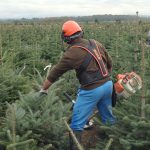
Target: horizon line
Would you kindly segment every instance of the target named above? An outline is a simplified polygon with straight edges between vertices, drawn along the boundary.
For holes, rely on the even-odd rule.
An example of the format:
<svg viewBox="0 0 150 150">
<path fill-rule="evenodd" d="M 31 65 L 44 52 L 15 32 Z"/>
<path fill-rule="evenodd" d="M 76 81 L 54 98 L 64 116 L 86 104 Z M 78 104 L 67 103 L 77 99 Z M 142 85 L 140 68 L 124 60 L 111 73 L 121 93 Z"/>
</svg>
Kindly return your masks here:
<svg viewBox="0 0 150 150">
<path fill-rule="evenodd" d="M 0 18 L 0 20 L 18 20 L 25 19 L 30 20 L 35 19 L 39 19 L 54 18 L 63 18 L 67 17 L 65 18 L 72 17 L 86 17 L 99 16 L 138 16 L 136 14 L 94 14 L 92 15 L 84 15 L 78 16 L 80 15 L 64 16 L 66 15 L 62 16 L 52 16 L 38 17 L 22 17 L 14 18 L 16 17 L 10 18 Z M 139 18 L 140 17 L 148 17 L 149 19 L 150 15 L 138 15 Z"/>
</svg>

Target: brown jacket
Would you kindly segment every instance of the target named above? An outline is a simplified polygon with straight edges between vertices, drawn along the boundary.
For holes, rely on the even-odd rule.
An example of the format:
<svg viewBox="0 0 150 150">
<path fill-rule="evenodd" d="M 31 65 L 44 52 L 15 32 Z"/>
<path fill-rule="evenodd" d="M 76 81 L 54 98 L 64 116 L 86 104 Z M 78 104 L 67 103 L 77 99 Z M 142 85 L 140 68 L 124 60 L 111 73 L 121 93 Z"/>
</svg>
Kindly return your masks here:
<svg viewBox="0 0 150 150">
<path fill-rule="evenodd" d="M 70 47 L 74 45 L 79 45 L 84 47 L 89 44 L 89 41 L 81 38 L 82 39 L 79 39 L 77 43 L 72 43 L 74 44 L 70 45 L 66 52 L 65 52 L 63 57 L 61 59 L 51 70 L 47 78 L 49 81 L 53 83 L 54 82 L 64 73 L 69 70 L 75 69 L 77 73 L 79 70 L 79 68 L 83 61 L 86 56 L 87 56 L 88 52 L 83 49 L 75 47 Z M 96 40 L 96 42 L 98 46 L 101 50 L 102 54 L 102 57 L 106 65 L 109 72 L 110 73 L 111 73 L 112 65 L 112 61 L 110 57 L 103 46 L 98 42 Z M 86 89 L 92 89 L 97 87 L 101 85 L 107 81 L 110 80 L 110 77 L 105 78 L 89 85 L 84 86 L 82 85 L 81 84 L 81 88 Z M 87 71 L 95 71 L 99 69 L 97 64 L 95 60 L 93 58 L 87 68 Z"/>
</svg>

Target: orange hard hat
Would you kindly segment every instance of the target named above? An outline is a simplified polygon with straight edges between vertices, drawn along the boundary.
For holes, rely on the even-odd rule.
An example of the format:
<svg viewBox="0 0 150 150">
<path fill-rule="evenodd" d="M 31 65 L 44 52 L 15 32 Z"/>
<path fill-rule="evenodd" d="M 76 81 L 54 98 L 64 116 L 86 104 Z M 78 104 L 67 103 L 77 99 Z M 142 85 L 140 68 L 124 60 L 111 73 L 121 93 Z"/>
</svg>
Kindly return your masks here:
<svg viewBox="0 0 150 150">
<path fill-rule="evenodd" d="M 78 32 L 82 31 L 82 30 L 78 23 L 74 21 L 70 20 L 68 21 L 67 21 L 63 24 L 62 29 L 62 33 L 63 31 L 64 36 L 70 36 Z"/>
</svg>

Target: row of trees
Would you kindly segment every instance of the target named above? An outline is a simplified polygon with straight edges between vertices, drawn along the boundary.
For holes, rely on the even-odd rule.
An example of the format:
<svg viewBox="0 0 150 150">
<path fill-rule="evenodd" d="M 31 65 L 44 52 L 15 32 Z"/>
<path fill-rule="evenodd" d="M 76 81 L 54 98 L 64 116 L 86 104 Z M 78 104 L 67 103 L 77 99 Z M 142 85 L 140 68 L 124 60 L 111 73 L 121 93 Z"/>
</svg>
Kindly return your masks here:
<svg viewBox="0 0 150 150">
<path fill-rule="evenodd" d="M 64 125 L 63 117 L 71 114 L 69 110 L 72 104 L 67 102 L 62 92 L 68 92 L 74 100 L 79 84 L 75 79 L 75 75 L 73 71 L 66 74 L 49 89 L 49 93 L 47 97 L 39 97 L 39 93 L 40 87 L 47 74 L 43 69 L 46 65 L 50 64 L 54 65 L 63 54 L 60 36 L 62 23 L 50 22 L 51 23 L 41 25 L 35 23 L 31 25 L 16 25 L 12 24 L 6 25 L 0 25 L 0 107 L 0 149 L 6 148 L 12 150 L 44 150 L 49 149 L 60 150 L 64 150 L 68 149 L 68 133 Z M 90 23 L 81 23 L 85 33 L 85 38 L 93 38 L 101 42 L 105 46 L 112 57 L 114 66 L 112 77 L 115 82 L 115 76 L 119 73 L 134 71 L 141 75 L 143 82 L 143 87 L 141 91 L 127 100 L 120 100 L 114 111 L 118 119 L 118 123 L 112 127 L 103 126 L 98 116 L 94 120 L 105 134 L 104 138 L 100 137 L 94 149 L 116 150 L 148 150 L 150 145 L 149 141 L 150 137 L 149 131 L 150 125 L 149 119 L 150 107 L 149 103 L 150 91 L 150 84 L 149 79 L 150 71 L 150 50 L 147 46 L 147 34 L 149 30 L 150 22 L 140 22 L 137 20 L 130 22 L 114 22 Z"/>
</svg>

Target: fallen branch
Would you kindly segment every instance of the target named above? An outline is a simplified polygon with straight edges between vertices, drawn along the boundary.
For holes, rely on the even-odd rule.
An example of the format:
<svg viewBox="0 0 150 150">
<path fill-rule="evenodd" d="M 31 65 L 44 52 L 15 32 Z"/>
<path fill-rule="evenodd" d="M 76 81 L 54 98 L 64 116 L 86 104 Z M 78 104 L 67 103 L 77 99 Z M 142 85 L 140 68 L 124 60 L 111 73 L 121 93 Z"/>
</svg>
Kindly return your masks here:
<svg viewBox="0 0 150 150">
<path fill-rule="evenodd" d="M 110 146 L 112 145 L 113 139 L 111 137 L 106 145 L 105 149 L 103 150 L 109 150 Z"/>
</svg>

